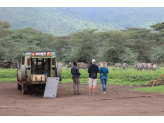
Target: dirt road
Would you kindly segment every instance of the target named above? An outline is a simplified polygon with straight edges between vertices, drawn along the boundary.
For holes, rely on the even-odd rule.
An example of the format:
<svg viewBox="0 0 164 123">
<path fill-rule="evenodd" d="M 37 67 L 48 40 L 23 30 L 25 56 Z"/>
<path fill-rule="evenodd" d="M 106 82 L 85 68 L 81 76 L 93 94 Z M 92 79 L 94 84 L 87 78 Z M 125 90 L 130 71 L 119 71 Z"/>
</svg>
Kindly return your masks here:
<svg viewBox="0 0 164 123">
<path fill-rule="evenodd" d="M 35 89 L 30 92 L 26 95 L 22 95 L 21 90 L 17 90 L 16 82 L 0 82 L 0 116 L 96 116 L 148 116 L 164 116 L 164 95 L 160 94 L 130 91 L 124 88 L 134 88 L 134 87 L 114 85 L 108 85 L 107 90 L 107 94 L 103 95 L 101 94 L 102 90 L 102 86 L 98 86 L 96 90 L 96 95 L 87 96 L 88 90 L 88 85 L 81 85 L 81 89 L 82 95 L 72 95 L 72 83 L 65 84 L 61 83 L 59 85 L 57 99 L 48 99 L 43 97 L 44 90 Z"/>
</svg>

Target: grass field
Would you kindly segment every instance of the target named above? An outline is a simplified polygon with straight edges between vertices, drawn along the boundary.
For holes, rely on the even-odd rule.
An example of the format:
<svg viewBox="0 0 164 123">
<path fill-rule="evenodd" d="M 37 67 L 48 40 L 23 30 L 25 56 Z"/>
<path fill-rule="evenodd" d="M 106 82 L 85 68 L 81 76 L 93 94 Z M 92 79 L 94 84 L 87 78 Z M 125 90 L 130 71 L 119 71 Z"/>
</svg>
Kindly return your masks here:
<svg viewBox="0 0 164 123">
<path fill-rule="evenodd" d="M 156 93 L 160 93 L 164 94 L 164 85 L 160 85 L 162 86 L 158 86 L 144 87 L 141 88 L 129 89 L 133 91 L 138 91 L 149 92 Z"/>
<path fill-rule="evenodd" d="M 125 85 L 126 82 L 129 85 L 140 85 L 145 82 L 147 81 L 154 80 L 158 78 L 162 75 L 164 74 L 164 68 L 157 69 L 156 71 L 137 71 L 133 69 L 135 68 L 131 68 L 127 70 L 119 69 L 115 69 L 112 67 L 107 68 L 109 69 L 108 78 L 108 82 L 111 84 L 121 84 Z M 8 80 L 6 79 L 13 80 L 11 79 L 15 80 L 16 78 L 16 73 L 17 69 L 0 69 L 0 81 L 3 80 Z M 68 82 L 72 81 L 72 78 L 71 69 L 67 70 L 65 69 L 67 68 L 62 68 L 62 82 Z M 80 80 L 85 82 L 88 81 L 89 74 L 88 74 L 87 70 L 81 69 L 80 70 L 80 74 L 81 72 L 80 79 Z M 98 80 L 100 79 L 100 75 L 98 72 Z"/>
<path fill-rule="evenodd" d="M 140 86 L 144 83 L 151 80 L 155 80 L 160 77 L 160 76 L 164 74 L 164 67 L 160 67 L 162 68 L 155 70 L 157 71 L 137 71 L 133 69 L 135 68 L 129 68 L 128 70 L 118 69 L 114 69 L 113 67 L 109 67 L 108 80 L 107 84 L 109 85 L 114 84 L 134 86 Z M 0 69 L 0 82 L 3 82 L 16 81 L 16 73 L 17 69 Z M 62 79 L 61 83 L 65 83 L 72 82 L 72 80 L 71 69 L 67 70 L 65 69 L 67 68 L 62 68 Z M 136 88 L 136 91 L 143 91 L 160 92 L 164 92 L 162 89 L 164 90 L 164 86 L 160 86 L 156 87 L 152 87 Z M 81 77 L 80 75 L 80 80 L 81 84 L 87 84 L 89 75 L 87 71 L 88 70 L 80 69 Z M 100 81 L 100 75 L 98 72 L 98 83 L 102 83 Z"/>
<path fill-rule="evenodd" d="M 164 68 L 157 69 L 156 71 L 137 71 L 133 69 L 135 68 L 131 68 L 127 70 L 119 69 L 115 69 L 112 67 L 107 68 L 109 69 L 108 78 L 108 84 L 112 84 L 129 85 L 134 86 L 141 85 L 146 82 L 150 80 L 154 80 L 158 78 L 162 75 L 164 74 Z M 64 68 L 63 67 L 62 74 L 64 80 L 62 81 L 69 79 L 71 79 L 71 74 L 70 70 L 71 69 L 67 70 Z M 82 80 L 82 81 L 86 79 L 88 82 L 88 78 L 89 74 L 88 75 L 87 70 L 80 69 L 81 77 L 80 75 L 80 80 Z M 100 78 L 100 74 L 98 74 L 98 81 Z"/>
<path fill-rule="evenodd" d="M 9 69 L 0 69 L 0 80 L 3 78 L 16 78 L 16 75 L 17 69 L 11 69 L 13 68 Z"/>
</svg>

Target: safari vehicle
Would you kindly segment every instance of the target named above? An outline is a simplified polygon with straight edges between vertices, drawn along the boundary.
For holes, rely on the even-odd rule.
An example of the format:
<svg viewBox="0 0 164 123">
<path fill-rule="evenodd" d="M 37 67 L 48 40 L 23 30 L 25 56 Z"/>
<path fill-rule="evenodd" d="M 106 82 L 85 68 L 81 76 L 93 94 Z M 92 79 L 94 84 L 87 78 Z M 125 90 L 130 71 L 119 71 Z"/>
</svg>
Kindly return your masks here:
<svg viewBox="0 0 164 123">
<path fill-rule="evenodd" d="M 21 63 L 20 68 L 18 65 L 17 76 L 17 86 L 18 90 L 22 90 L 23 95 L 24 94 L 27 94 L 27 91 L 30 91 L 35 88 L 44 89 L 45 87 L 47 78 L 50 77 L 51 79 L 57 77 L 59 77 L 59 81 L 58 82 L 62 80 L 61 69 L 61 65 L 56 63 L 56 57 L 55 52 L 51 51 L 28 51 L 23 53 L 22 54 Z"/>
</svg>

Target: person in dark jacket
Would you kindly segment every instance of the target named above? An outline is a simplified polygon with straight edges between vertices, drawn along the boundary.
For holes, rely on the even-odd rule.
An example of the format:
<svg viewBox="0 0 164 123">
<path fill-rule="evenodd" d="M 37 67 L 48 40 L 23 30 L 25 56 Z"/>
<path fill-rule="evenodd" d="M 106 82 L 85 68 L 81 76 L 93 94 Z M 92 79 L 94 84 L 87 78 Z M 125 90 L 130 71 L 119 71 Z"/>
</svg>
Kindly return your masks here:
<svg viewBox="0 0 164 123">
<path fill-rule="evenodd" d="M 81 75 L 80 71 L 79 73 L 79 68 L 77 66 L 77 62 L 73 62 L 74 66 L 71 68 L 71 72 L 73 76 L 72 75 L 73 83 L 73 94 L 76 95 L 76 84 L 77 86 L 77 95 L 81 95 L 80 90 L 80 82 L 79 75 Z"/>
<path fill-rule="evenodd" d="M 97 73 L 99 73 L 99 69 L 97 65 L 94 63 L 96 62 L 95 59 L 92 59 L 92 63 L 89 67 L 88 69 L 89 77 L 89 83 L 88 81 L 89 87 L 89 91 L 88 95 L 91 95 L 91 90 L 93 84 L 93 95 L 95 95 L 95 91 L 97 83 Z"/>
</svg>

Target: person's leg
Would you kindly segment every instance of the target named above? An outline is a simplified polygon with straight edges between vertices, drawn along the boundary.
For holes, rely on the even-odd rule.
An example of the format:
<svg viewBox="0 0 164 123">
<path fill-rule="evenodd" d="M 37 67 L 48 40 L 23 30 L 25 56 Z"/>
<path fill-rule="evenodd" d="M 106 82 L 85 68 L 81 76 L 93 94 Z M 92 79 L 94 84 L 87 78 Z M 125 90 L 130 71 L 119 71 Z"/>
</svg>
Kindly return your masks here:
<svg viewBox="0 0 164 123">
<path fill-rule="evenodd" d="M 93 86 L 89 86 L 89 93 L 91 93 L 91 87 Z"/>
<path fill-rule="evenodd" d="M 103 91 L 104 93 L 105 91 L 105 80 L 103 76 L 101 79 L 101 80 Z"/>
<path fill-rule="evenodd" d="M 80 93 L 80 80 L 81 79 L 77 78 L 77 93 Z"/>
<path fill-rule="evenodd" d="M 96 86 L 94 84 L 93 89 L 93 93 L 95 93 Z"/>
<path fill-rule="evenodd" d="M 73 80 L 73 94 L 76 94 L 76 82 L 74 77 Z"/>
<path fill-rule="evenodd" d="M 107 85 L 106 87 L 107 82 L 107 78 L 104 79 L 104 84 L 105 86 L 104 91 L 106 92 Z"/>
<path fill-rule="evenodd" d="M 93 93 L 95 93 L 95 91 L 97 83 L 97 79 L 93 79 Z"/>
<path fill-rule="evenodd" d="M 91 77 L 90 79 L 89 77 L 89 83 L 88 81 L 89 87 L 89 96 L 91 93 L 92 81 Z"/>
</svg>

